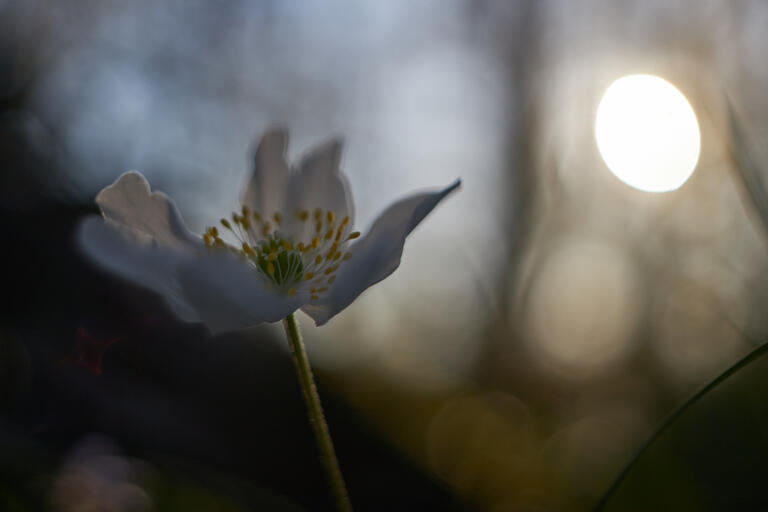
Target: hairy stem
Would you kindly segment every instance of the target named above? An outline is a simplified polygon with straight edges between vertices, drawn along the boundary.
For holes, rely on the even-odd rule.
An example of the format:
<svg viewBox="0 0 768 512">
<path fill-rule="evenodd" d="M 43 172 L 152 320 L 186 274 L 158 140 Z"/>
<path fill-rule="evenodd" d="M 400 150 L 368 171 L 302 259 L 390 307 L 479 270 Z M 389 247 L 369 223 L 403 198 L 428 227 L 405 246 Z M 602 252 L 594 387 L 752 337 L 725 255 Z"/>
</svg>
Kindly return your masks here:
<svg viewBox="0 0 768 512">
<path fill-rule="evenodd" d="M 353 512 L 340 469 L 315 383 L 302 338 L 293 312 L 284 319 L 283 324 L 288 339 L 299 381 L 303 394 L 310 421 L 331 488 L 338 510 L 344 512 Z"/>
</svg>

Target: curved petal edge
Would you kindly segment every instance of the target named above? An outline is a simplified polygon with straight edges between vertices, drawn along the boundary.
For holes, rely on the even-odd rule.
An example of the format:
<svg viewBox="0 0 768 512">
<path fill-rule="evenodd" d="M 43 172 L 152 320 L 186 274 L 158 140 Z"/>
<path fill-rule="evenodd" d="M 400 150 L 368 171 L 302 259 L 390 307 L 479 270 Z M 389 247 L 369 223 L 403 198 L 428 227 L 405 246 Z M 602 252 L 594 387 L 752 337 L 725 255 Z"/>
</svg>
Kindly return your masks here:
<svg viewBox="0 0 768 512">
<path fill-rule="evenodd" d="M 121 175 L 116 181 L 99 192 L 95 201 L 100 208 L 105 219 L 149 235 L 160 245 L 171 246 L 198 245 L 200 240 L 187 229 L 174 202 L 164 193 L 150 190 L 150 185 L 140 172 L 130 171 Z"/>
<path fill-rule="evenodd" d="M 393 273 L 399 266 L 406 238 L 421 221 L 447 196 L 461 186 L 461 179 L 439 191 L 422 193 L 402 199 L 390 206 L 379 216 L 365 236 L 349 248 L 352 258 L 341 267 L 336 280 L 328 295 L 321 301 L 304 306 L 302 310 L 310 316 L 318 326 L 322 325 L 350 304 L 365 290 Z"/>
<path fill-rule="evenodd" d="M 240 202 L 252 210 L 269 217 L 275 213 L 283 212 L 288 179 L 290 173 L 286 158 L 286 154 L 289 138 L 287 130 L 280 128 L 273 128 L 263 135 L 253 156 L 253 168 L 243 189 Z"/>
</svg>

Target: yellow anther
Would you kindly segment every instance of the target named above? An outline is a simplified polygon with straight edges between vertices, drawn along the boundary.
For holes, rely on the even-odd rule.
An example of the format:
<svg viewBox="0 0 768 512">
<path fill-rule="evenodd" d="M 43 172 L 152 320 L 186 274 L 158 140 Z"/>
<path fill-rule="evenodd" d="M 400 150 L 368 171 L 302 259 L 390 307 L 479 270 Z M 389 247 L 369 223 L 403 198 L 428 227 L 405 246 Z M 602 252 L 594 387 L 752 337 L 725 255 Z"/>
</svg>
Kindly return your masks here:
<svg viewBox="0 0 768 512">
<path fill-rule="evenodd" d="M 311 300 L 319 300 L 319 297 L 320 296 L 312 294 L 314 295 L 311 295 Z"/>
<path fill-rule="evenodd" d="M 277 257 L 277 255 L 278 255 L 276 251 L 273 251 L 269 253 L 267 257 L 267 261 L 270 262 L 274 261 Z"/>
<path fill-rule="evenodd" d="M 310 289 L 310 293 L 312 293 L 312 294 L 316 293 L 316 288 L 312 287 Z"/>
<path fill-rule="evenodd" d="M 253 249 L 246 243 L 242 243 L 242 248 L 243 252 L 249 256 L 255 256 L 255 253 Z"/>
<path fill-rule="evenodd" d="M 273 275 L 275 271 L 275 267 L 273 263 L 271 262 L 270 261 L 267 265 L 267 272 L 269 275 Z"/>
<path fill-rule="evenodd" d="M 322 221 L 317 221 L 315 228 L 316 233 L 320 233 L 322 229 Z"/>
<path fill-rule="evenodd" d="M 241 224 L 242 226 L 245 230 L 249 230 L 251 225 L 249 220 L 244 217 L 241 217 Z"/>
<path fill-rule="evenodd" d="M 218 234 L 218 229 L 215 227 L 211 227 L 210 230 L 210 234 L 214 237 L 218 237 L 219 233 Z"/>
<path fill-rule="evenodd" d="M 324 272 L 325 275 L 329 275 L 335 271 L 337 267 L 337 265 L 333 265 L 335 266 L 328 267 Z"/>
<path fill-rule="evenodd" d="M 348 224 L 350 219 L 349 216 L 345 216 L 342 220 L 340 224 L 340 226 L 345 226 Z"/>
<path fill-rule="evenodd" d="M 343 233 L 344 229 L 345 226 L 342 224 L 341 225 L 340 224 L 336 233 L 335 240 L 335 241 L 339 241 Z"/>
<path fill-rule="evenodd" d="M 314 212 L 314 217 L 315 221 L 321 221 L 322 217 L 322 210 L 318 208 Z"/>
<path fill-rule="evenodd" d="M 281 214 L 279 212 L 275 212 L 273 216 L 273 218 L 276 224 L 279 225 L 281 224 L 282 218 Z"/>
<path fill-rule="evenodd" d="M 318 265 L 321 263 L 323 259 L 321 255 L 317 255 L 315 258 L 315 264 L 319 264 Z"/>
<path fill-rule="evenodd" d="M 291 250 L 293 247 L 291 243 L 287 240 L 282 240 L 281 245 L 284 250 L 287 251 Z"/>
<path fill-rule="evenodd" d="M 319 245 L 319 239 L 318 237 L 314 237 L 312 240 L 311 245 L 313 248 L 317 248 Z"/>
<path fill-rule="evenodd" d="M 305 275 L 305 280 L 310 280 L 314 277 L 314 273 L 312 272 L 307 272 Z"/>
<path fill-rule="evenodd" d="M 305 222 L 310 214 L 305 210 L 297 210 L 296 215 L 296 216 L 300 221 Z"/>
<path fill-rule="evenodd" d="M 352 240 L 357 238 L 360 237 L 360 232 L 356 232 L 358 231 L 351 233 L 347 238 L 347 240 Z"/>
<path fill-rule="evenodd" d="M 334 219 L 334 212 L 329 210 L 327 212 L 326 218 L 327 216 L 327 221 L 329 225 L 333 223 Z"/>
<path fill-rule="evenodd" d="M 203 239 L 204 243 L 206 246 L 210 246 L 212 243 L 212 239 L 211 235 L 207 232 L 205 234 L 204 232 Z"/>
<path fill-rule="evenodd" d="M 305 250 L 305 246 L 304 246 L 303 242 L 299 242 L 297 246 L 298 251 L 303 252 Z"/>
<path fill-rule="evenodd" d="M 343 261 L 347 261 L 348 260 L 352 257 L 352 253 L 348 252 L 343 256 Z"/>
<path fill-rule="evenodd" d="M 223 218 L 220 220 L 221 225 L 226 228 L 232 230 L 231 225 L 227 219 Z"/>
<path fill-rule="evenodd" d="M 290 295 L 291 297 L 296 295 L 296 291 L 295 288 L 290 288 L 287 293 L 288 293 L 289 297 Z"/>
<path fill-rule="evenodd" d="M 262 226 L 262 231 L 261 231 L 263 236 L 267 236 L 271 231 L 271 227 L 269 222 L 265 222 Z"/>
<path fill-rule="evenodd" d="M 245 219 L 246 218 L 250 216 L 250 212 L 249 208 L 245 205 L 243 205 L 241 209 L 242 215 Z"/>
<path fill-rule="evenodd" d="M 328 277 L 328 284 L 332 284 L 336 279 L 336 275 L 335 275 Z"/>
<path fill-rule="evenodd" d="M 326 233 L 324 237 L 324 240 L 329 240 L 333 237 L 334 231 L 333 229 L 329 229 Z"/>
</svg>

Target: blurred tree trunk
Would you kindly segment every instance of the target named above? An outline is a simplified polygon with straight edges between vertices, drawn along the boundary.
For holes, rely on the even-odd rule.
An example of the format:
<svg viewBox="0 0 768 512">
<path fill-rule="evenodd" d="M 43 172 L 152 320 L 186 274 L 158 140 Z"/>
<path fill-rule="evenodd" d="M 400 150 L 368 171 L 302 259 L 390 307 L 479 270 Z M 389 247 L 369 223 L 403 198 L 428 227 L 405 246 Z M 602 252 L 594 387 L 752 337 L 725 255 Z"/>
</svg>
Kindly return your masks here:
<svg viewBox="0 0 768 512">
<path fill-rule="evenodd" d="M 506 144 L 504 172 L 499 178 L 500 210 L 497 216 L 504 243 L 493 249 L 500 251 L 499 267 L 493 270 L 495 288 L 488 291 L 495 307 L 489 314 L 488 328 L 476 367 L 475 379 L 481 383 L 498 387 L 510 372 L 508 363 L 517 359 L 514 354 L 520 350 L 518 325 L 513 321 L 516 292 L 522 284 L 522 265 L 535 224 L 537 201 L 536 152 L 539 121 L 539 98 L 541 91 L 538 81 L 538 71 L 541 64 L 540 43 L 543 28 L 542 19 L 543 3 L 536 0 L 519 0 L 513 20 L 494 20 L 496 32 L 492 41 L 500 55 L 500 61 L 507 63 Z"/>
</svg>

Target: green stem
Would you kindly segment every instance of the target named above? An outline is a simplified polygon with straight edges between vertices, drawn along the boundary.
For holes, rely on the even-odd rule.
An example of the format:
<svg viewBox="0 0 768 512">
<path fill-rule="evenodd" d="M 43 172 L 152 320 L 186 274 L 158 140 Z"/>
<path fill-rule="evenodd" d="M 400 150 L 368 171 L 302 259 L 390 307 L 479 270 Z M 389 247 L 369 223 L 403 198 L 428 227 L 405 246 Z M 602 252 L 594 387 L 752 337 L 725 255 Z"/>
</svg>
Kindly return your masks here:
<svg viewBox="0 0 768 512">
<path fill-rule="evenodd" d="M 310 421 L 331 488 L 339 511 L 346 512 L 353 512 L 340 469 L 322 407 L 306 352 L 296 320 L 293 313 L 284 318 L 283 324 L 289 343 Z"/>
<path fill-rule="evenodd" d="M 660 438 L 663 433 L 685 412 L 710 391 L 741 369 L 754 361 L 768 351 L 768 343 L 764 343 L 748 354 L 697 392 L 681 406 L 670 414 L 660 425 L 647 441 L 640 448 L 614 481 L 592 511 L 599 512 L 603 510 L 610 499 L 625 480 L 627 476 L 634 467 L 643 453 Z"/>
</svg>

